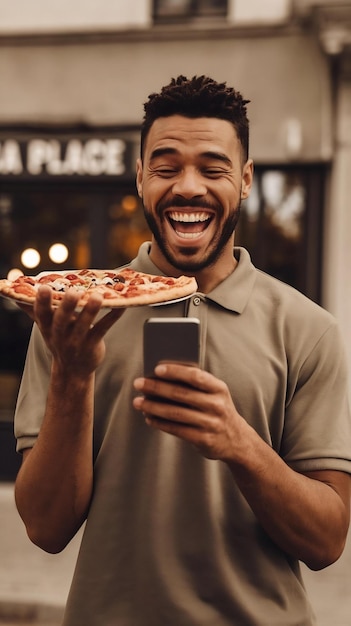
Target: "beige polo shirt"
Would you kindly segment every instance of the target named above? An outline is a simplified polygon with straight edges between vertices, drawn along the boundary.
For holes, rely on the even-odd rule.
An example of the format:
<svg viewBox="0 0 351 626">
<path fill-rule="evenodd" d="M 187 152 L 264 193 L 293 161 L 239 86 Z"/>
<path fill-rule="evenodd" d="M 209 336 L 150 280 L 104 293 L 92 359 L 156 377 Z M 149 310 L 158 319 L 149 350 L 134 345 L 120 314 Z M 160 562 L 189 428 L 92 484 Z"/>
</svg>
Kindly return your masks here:
<svg viewBox="0 0 351 626">
<path fill-rule="evenodd" d="M 291 288 L 255 269 L 246 251 L 240 247 L 235 253 L 240 262 L 232 275 L 205 297 L 201 292 L 186 302 L 154 308 L 144 307 L 129 309 L 106 335 L 106 358 L 97 371 L 94 441 L 95 459 L 95 481 L 94 494 L 68 602 L 64 626 L 307 626 L 316 624 L 301 579 L 298 562 L 280 550 L 261 528 L 225 464 L 203 458 L 192 446 L 167 434 L 149 429 L 132 406 L 133 379 L 142 374 L 142 329 L 144 320 L 152 316 L 195 316 L 201 320 L 201 357 L 203 367 L 227 383 L 238 410 L 266 442 L 296 470 L 331 469 L 351 472 L 351 424 L 347 404 L 347 375 L 343 348 L 335 320 L 325 311 Z M 44 413 L 50 366 L 50 358 L 36 328 L 31 341 L 17 407 L 15 426 L 19 449 L 33 445 Z M 131 266 L 141 272 L 160 273 L 148 257 L 149 245 L 144 243 Z"/>
</svg>

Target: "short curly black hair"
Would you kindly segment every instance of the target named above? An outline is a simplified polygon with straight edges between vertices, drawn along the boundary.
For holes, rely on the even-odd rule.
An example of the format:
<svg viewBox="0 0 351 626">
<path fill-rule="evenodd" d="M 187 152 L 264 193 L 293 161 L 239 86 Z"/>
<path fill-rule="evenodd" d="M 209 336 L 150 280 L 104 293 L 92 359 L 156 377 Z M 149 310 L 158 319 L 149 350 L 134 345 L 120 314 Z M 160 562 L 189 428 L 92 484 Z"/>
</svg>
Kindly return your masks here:
<svg viewBox="0 0 351 626">
<path fill-rule="evenodd" d="M 219 83 L 209 77 L 202 75 L 189 79 L 180 74 L 177 78 L 173 78 L 169 84 L 163 87 L 159 93 L 152 93 L 144 105 L 145 113 L 141 128 L 141 158 L 143 158 L 145 142 L 149 131 L 154 121 L 159 118 L 178 114 L 189 118 L 206 117 L 212 117 L 227 120 L 233 124 L 242 147 L 244 161 L 248 160 L 249 148 L 249 121 L 247 117 L 246 105 L 251 101 L 243 99 L 239 92 L 227 86 L 225 82 Z"/>
</svg>

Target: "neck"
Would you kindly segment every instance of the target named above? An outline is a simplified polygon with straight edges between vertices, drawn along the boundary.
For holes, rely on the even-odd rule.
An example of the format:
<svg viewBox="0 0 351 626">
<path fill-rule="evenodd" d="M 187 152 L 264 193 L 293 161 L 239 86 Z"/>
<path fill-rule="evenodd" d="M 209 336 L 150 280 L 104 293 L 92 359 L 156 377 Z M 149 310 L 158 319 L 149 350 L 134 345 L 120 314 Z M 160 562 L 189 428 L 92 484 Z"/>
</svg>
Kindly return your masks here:
<svg viewBox="0 0 351 626">
<path fill-rule="evenodd" d="M 233 245 L 228 246 L 222 251 L 222 255 L 217 259 L 215 263 L 196 272 L 181 270 L 173 266 L 162 254 L 155 241 L 152 241 L 150 252 L 150 259 L 165 275 L 177 277 L 181 275 L 194 276 L 197 282 L 199 291 L 205 294 L 211 291 L 234 271 L 238 263 L 233 254 Z"/>
</svg>

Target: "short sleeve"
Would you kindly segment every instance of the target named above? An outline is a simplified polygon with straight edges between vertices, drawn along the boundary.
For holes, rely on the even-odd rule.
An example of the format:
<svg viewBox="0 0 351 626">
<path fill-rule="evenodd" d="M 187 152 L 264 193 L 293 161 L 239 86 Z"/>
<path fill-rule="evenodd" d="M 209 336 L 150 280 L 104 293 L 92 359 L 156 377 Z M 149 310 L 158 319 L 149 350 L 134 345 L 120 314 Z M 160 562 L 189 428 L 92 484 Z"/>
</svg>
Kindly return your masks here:
<svg viewBox="0 0 351 626">
<path fill-rule="evenodd" d="M 30 340 L 23 374 L 19 391 L 15 413 L 14 422 L 14 426 L 15 436 L 17 440 L 17 451 L 21 451 L 29 447 L 33 447 L 39 432 L 46 408 L 47 395 L 51 366 L 51 355 L 46 346 L 36 325 L 34 324 Z"/>
<path fill-rule="evenodd" d="M 345 353 L 338 326 L 334 321 L 321 336 L 300 366 L 295 378 L 295 389 L 287 408 L 281 454 L 285 461 L 297 471 L 332 469 L 351 473 L 351 421 L 348 397 L 348 372 Z"/>
</svg>

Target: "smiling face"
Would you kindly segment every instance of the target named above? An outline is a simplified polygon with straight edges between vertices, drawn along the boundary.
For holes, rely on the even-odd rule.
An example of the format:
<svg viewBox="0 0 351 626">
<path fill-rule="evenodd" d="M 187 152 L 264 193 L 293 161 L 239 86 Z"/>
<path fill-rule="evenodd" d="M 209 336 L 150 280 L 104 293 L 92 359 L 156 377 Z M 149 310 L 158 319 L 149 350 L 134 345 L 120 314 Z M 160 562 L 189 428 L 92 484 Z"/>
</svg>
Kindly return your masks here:
<svg viewBox="0 0 351 626">
<path fill-rule="evenodd" d="M 234 231 L 239 215 L 241 199 L 247 197 L 252 183 L 252 160 L 243 163 L 241 146 L 231 122 L 215 118 L 188 118 L 178 115 L 168 117 L 158 118 L 152 125 L 146 140 L 143 161 L 137 160 L 137 189 L 143 200 L 146 219 L 153 234 L 152 246 L 150 256 L 159 268 L 167 273 L 176 270 L 181 273 L 196 274 L 208 268 L 218 272 L 218 280 L 222 280 L 222 274 L 233 270 L 233 251 Z"/>
</svg>

